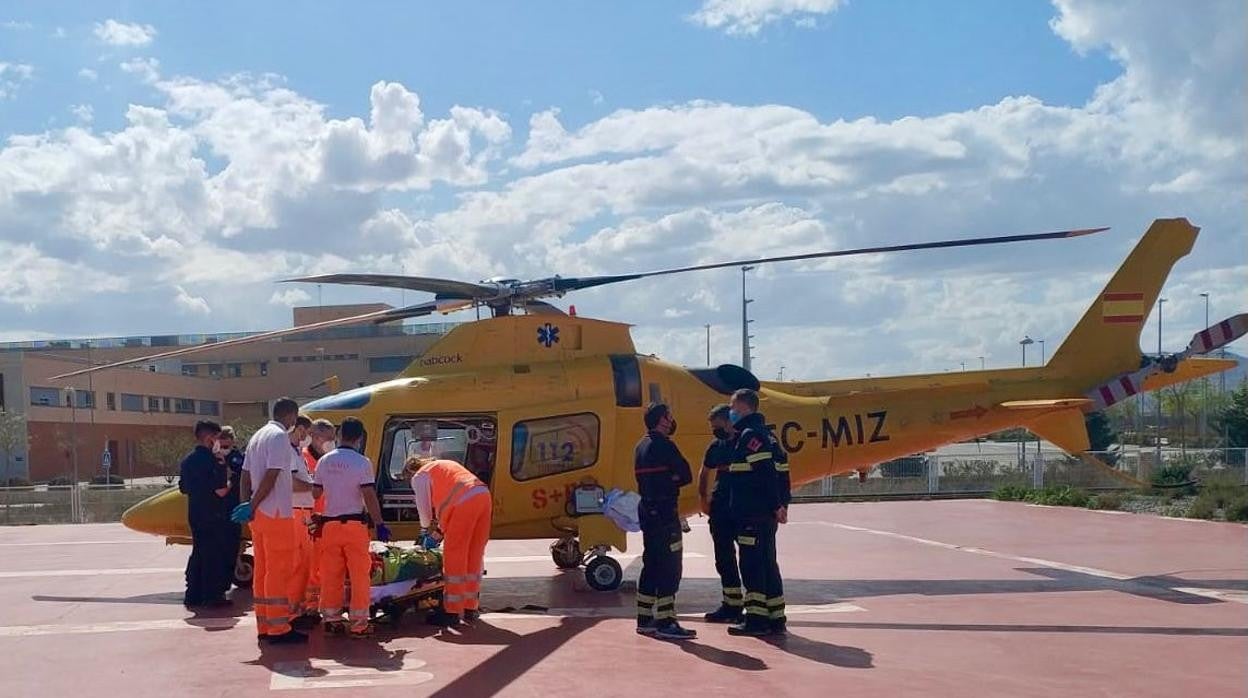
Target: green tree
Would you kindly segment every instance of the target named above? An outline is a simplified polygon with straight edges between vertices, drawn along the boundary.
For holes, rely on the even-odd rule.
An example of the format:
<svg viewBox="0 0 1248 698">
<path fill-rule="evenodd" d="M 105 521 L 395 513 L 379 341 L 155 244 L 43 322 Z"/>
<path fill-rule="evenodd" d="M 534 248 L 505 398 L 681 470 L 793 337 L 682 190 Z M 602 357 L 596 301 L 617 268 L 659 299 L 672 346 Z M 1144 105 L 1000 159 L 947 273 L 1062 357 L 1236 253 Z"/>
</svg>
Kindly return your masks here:
<svg viewBox="0 0 1248 698">
<path fill-rule="evenodd" d="M 1187 382 L 1173 385 L 1162 389 L 1159 394 L 1162 405 L 1163 412 L 1168 414 L 1178 423 L 1180 448 L 1186 453 L 1186 437 L 1188 421 L 1199 409 L 1201 395 L 1197 383 Z"/>
<path fill-rule="evenodd" d="M 1118 436 L 1111 421 L 1104 411 L 1095 411 L 1085 415 L 1085 425 L 1087 429 L 1090 445 L 1089 451 L 1098 452 L 1099 458 L 1112 465 L 1117 461 L 1117 454 L 1108 452 L 1111 446 L 1117 442 Z"/>
<path fill-rule="evenodd" d="M 29 440 L 25 416 L 0 408 L 0 450 L 4 451 L 3 476 L 0 480 L 0 486 L 7 485 L 11 477 L 11 464 L 14 451 L 28 446 Z"/>
<path fill-rule="evenodd" d="M 1219 432 L 1225 432 L 1227 439 L 1226 447 L 1241 450 L 1231 452 L 1228 456 L 1228 461 L 1237 464 L 1244 464 L 1244 448 L 1248 447 L 1248 383 L 1244 383 L 1231 394 L 1229 402 L 1220 410 L 1216 414 L 1214 422 Z"/>
<path fill-rule="evenodd" d="M 170 484 L 174 482 L 178 474 L 181 461 L 188 454 L 192 447 L 190 440 L 186 436 L 163 435 L 154 435 L 138 442 L 138 454 L 141 461 L 150 466 Z"/>
</svg>

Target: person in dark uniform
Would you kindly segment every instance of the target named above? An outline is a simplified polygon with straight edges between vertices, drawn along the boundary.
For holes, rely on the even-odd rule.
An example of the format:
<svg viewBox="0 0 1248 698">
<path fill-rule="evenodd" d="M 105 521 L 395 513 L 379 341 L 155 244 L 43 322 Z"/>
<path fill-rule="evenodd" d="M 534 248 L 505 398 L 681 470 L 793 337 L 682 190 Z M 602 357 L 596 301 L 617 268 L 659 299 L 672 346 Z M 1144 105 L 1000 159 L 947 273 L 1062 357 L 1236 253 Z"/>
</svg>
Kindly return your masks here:
<svg viewBox="0 0 1248 698">
<path fill-rule="evenodd" d="M 676 620 L 675 599 L 682 573 L 683 535 L 677 506 L 680 488 L 693 482 L 690 466 L 670 437 L 676 432 L 677 424 L 666 404 L 654 403 L 645 410 L 644 420 L 647 431 L 635 448 L 635 474 L 641 499 L 638 510 L 643 537 L 642 569 L 638 583 L 637 600 L 637 633 L 667 639 L 682 640 L 696 637 L 696 632 L 682 628 Z"/>
<path fill-rule="evenodd" d="M 217 607 L 231 605 L 225 597 L 229 582 L 225 574 L 230 520 L 222 503 L 230 490 L 226 467 L 217 460 L 214 450 L 221 428 L 215 421 L 202 420 L 196 423 L 194 431 L 197 446 L 181 462 L 179 488 L 188 500 L 188 521 L 192 536 L 192 551 L 187 563 L 184 605 L 188 607 Z"/>
<path fill-rule="evenodd" d="M 777 454 L 780 450 L 758 410 L 759 398 L 755 391 L 743 388 L 732 395 L 730 417 L 736 431 L 732 461 L 728 468 L 729 509 L 736 527 L 736 541 L 740 551 L 740 570 L 745 589 L 745 621 L 728 629 L 730 635 L 762 636 L 785 633 L 783 586 L 776 555 L 776 535 L 778 524 L 787 522 L 788 485 L 787 462 L 778 463 Z"/>
<path fill-rule="evenodd" d="M 709 526 L 714 548 L 715 566 L 721 580 L 722 598 L 720 607 L 704 616 L 708 623 L 737 623 L 743 620 L 744 592 L 737 560 L 736 534 L 729 509 L 729 499 L 727 482 L 728 468 L 733 461 L 734 433 L 729 417 L 730 405 L 721 404 L 712 409 L 708 417 L 715 438 L 709 444 L 704 457 L 698 485 L 702 511 L 710 517 Z M 711 472 L 716 474 L 713 490 L 707 494 Z"/>
<path fill-rule="evenodd" d="M 236 446 L 236 436 L 232 426 L 223 426 L 214 453 L 221 464 L 226 468 L 229 485 L 229 491 L 222 501 L 225 514 L 226 534 L 225 548 L 228 553 L 224 560 L 226 569 L 224 573 L 227 584 L 232 582 L 241 542 L 241 525 L 229 521 L 229 515 L 240 502 L 240 485 L 243 471 L 244 455 Z"/>
</svg>

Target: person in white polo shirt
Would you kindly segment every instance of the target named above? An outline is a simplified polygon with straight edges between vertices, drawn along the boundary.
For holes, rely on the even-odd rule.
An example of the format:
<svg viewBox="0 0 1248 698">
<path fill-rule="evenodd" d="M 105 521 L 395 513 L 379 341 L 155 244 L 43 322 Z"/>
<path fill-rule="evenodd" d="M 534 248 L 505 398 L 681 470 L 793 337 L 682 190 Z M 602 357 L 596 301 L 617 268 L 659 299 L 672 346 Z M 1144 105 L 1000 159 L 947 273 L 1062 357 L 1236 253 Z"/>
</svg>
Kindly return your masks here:
<svg viewBox="0 0 1248 698">
<path fill-rule="evenodd" d="M 344 573 L 349 580 L 351 592 L 348 607 L 349 633 L 353 638 L 371 634 L 369 619 L 371 561 L 369 549 L 371 528 L 375 527 L 378 540 L 389 541 L 389 531 L 382 522 L 381 511 L 375 489 L 375 477 L 371 461 L 360 452 L 365 433 L 362 421 L 349 416 L 340 424 L 340 446 L 319 459 L 314 474 L 314 497 L 324 497 L 324 512 L 316 517 L 320 527 L 321 613 L 327 632 L 338 633 L 348 632 L 341 615 L 344 592 Z"/>
<path fill-rule="evenodd" d="M 298 418 L 298 405 L 293 399 L 281 398 L 273 405 L 272 420 L 256 432 L 249 441 L 244 466 L 248 475 L 250 499 L 237 507 L 232 517 L 236 522 L 250 521 L 255 557 L 255 573 L 253 579 L 253 599 L 260 640 L 280 644 L 307 642 L 307 636 L 294 630 L 290 625 L 291 615 L 287 591 L 295 563 L 296 541 L 293 532 L 292 494 L 292 464 L 295 456 L 289 436 Z"/>
</svg>

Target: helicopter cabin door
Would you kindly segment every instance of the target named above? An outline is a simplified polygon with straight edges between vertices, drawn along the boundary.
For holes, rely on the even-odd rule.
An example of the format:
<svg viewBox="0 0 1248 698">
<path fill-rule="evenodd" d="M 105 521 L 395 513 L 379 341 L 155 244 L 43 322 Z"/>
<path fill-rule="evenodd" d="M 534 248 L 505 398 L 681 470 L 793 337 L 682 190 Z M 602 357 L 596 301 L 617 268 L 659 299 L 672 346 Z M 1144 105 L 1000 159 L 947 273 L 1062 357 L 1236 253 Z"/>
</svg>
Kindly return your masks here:
<svg viewBox="0 0 1248 698">
<path fill-rule="evenodd" d="M 417 455 L 452 460 L 463 464 L 490 488 L 494 488 L 494 473 L 497 454 L 497 418 L 490 414 L 465 415 L 393 416 L 386 423 L 381 450 L 381 466 L 377 473 L 377 487 L 384 519 L 388 522 L 420 522 L 410 481 L 401 474 L 407 457 Z"/>
</svg>

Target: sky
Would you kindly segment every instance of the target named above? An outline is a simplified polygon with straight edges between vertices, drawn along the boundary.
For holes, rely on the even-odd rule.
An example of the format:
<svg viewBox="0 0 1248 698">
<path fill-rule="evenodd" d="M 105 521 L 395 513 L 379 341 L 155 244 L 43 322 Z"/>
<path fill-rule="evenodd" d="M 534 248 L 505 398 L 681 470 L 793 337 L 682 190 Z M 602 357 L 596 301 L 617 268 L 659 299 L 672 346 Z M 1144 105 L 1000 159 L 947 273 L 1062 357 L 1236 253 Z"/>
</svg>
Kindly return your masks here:
<svg viewBox="0 0 1248 698">
<path fill-rule="evenodd" d="M 318 303 L 317 288 L 277 282 L 293 276 L 337 272 L 402 273 L 463 279 L 620 273 L 734 259 L 949 238 L 1108 226 L 1110 232 L 1075 240 L 765 266 L 749 275 L 757 374 L 804 379 L 952 370 L 1019 365 L 1021 337 L 1043 339 L 1051 355 L 1153 218 L 1184 216 L 1203 229 L 1194 251 L 1177 265 L 1167 286 L 1163 346 L 1177 352 L 1204 323 L 1206 292 L 1212 321 L 1248 310 L 1248 102 L 1246 6 L 1238 0 L 1203 0 L 1199 13 L 1148 0 L 1035 0 L 920 3 L 897 0 L 659 0 L 633 3 L 6 3 L 0 11 L 0 340 L 260 330 L 288 326 L 291 306 Z M 705 325 L 712 325 L 712 362 L 740 362 L 740 272 L 724 270 L 635 282 L 567 296 L 580 314 L 631 323 L 639 350 L 692 366 L 705 363 Z M 419 303 L 419 293 L 325 286 L 320 303 Z M 1145 347 L 1156 348 L 1156 313 L 1144 329 Z"/>
</svg>

